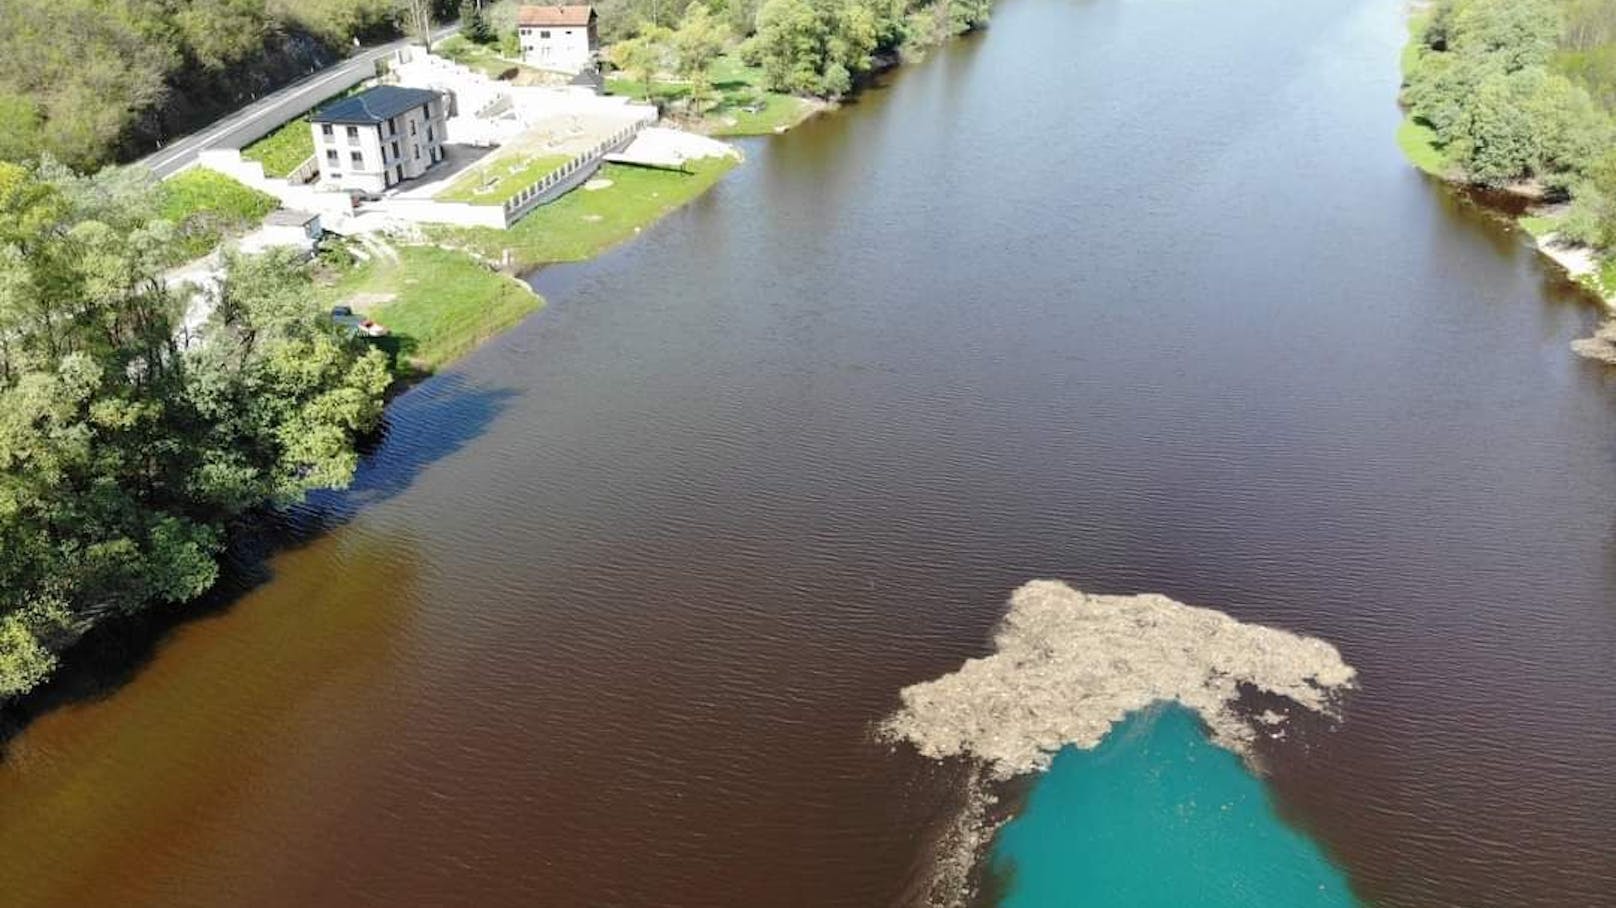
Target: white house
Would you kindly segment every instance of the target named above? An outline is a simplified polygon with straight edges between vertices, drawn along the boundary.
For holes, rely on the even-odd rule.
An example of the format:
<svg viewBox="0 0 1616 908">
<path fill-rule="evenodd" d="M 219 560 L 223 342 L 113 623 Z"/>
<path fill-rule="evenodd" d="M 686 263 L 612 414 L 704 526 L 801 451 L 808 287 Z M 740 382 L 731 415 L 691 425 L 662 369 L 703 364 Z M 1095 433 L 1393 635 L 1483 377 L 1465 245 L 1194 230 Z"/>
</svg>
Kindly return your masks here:
<svg viewBox="0 0 1616 908">
<path fill-rule="evenodd" d="M 343 99 L 316 111 L 310 118 L 322 186 L 378 194 L 407 179 L 418 177 L 444 157 L 442 147 L 446 134 L 446 99 L 438 91 L 383 85 Z"/>
<path fill-rule="evenodd" d="M 592 6 L 521 6 L 518 11 L 518 31 L 523 61 L 535 67 L 573 72 L 593 67 L 599 47 L 597 29 L 597 16 Z"/>
</svg>

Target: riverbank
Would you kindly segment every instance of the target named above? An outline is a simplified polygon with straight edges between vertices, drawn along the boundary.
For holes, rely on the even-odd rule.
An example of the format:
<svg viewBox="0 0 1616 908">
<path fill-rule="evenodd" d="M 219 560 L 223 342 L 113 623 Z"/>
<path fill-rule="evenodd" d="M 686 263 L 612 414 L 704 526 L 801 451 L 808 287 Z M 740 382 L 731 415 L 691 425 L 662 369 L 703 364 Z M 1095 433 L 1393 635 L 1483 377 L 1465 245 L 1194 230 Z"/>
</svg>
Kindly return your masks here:
<svg viewBox="0 0 1616 908">
<path fill-rule="evenodd" d="M 763 73 L 758 67 L 746 65 L 733 51 L 713 60 L 709 77 L 715 98 L 711 106 L 698 116 L 680 120 L 681 127 L 713 136 L 728 137 L 760 136 L 783 133 L 832 106 L 822 100 L 767 90 L 763 84 Z M 609 93 L 663 106 L 688 101 L 692 88 L 690 80 L 654 77 L 648 85 L 617 72 L 605 82 Z"/>
<path fill-rule="evenodd" d="M 1507 211 L 1494 205 L 1488 208 L 1531 238 L 1536 249 L 1556 265 L 1573 281 L 1588 290 L 1607 310 L 1616 314 L 1616 264 L 1589 245 L 1568 240 L 1557 228 L 1567 213 L 1567 204 L 1548 200 L 1544 187 L 1528 180 L 1508 186 L 1502 191 L 1528 201 L 1523 211 Z M 1399 97 L 1404 113 L 1396 138 L 1399 147 L 1413 167 L 1458 189 L 1475 185 L 1460 165 L 1445 152 L 1436 130 L 1416 117 L 1405 97 Z M 1423 39 L 1434 14 L 1430 3 L 1416 3 L 1409 9 L 1407 39 L 1400 55 L 1400 70 L 1403 78 L 1402 91 L 1407 93 L 1413 75 L 1428 52 Z"/>
<path fill-rule="evenodd" d="M 391 334 L 377 342 L 391 357 L 396 375 L 407 382 L 430 375 L 511 327 L 546 303 L 519 275 L 549 264 L 588 260 L 629 239 L 707 191 L 740 161 L 738 154 L 690 160 L 682 172 L 607 163 L 588 184 L 533 212 L 510 229 L 424 227 L 419 233 L 402 234 L 350 245 L 362 258 L 331 267 L 318 281 L 323 305 L 349 305 L 357 313 L 385 325 Z"/>
<path fill-rule="evenodd" d="M 1150 590 L 1330 640 L 1364 673 L 1339 729 L 1302 717 L 1264 756 L 1279 813 L 1318 842 L 1373 904 L 1452 908 L 1543 908 L 1601 904 L 1608 889 L 1609 730 L 1615 728 L 1609 552 L 1615 418 L 1606 375 L 1564 358 L 1563 344 L 1588 318 L 1525 249 L 1404 167 L 1385 85 L 1358 64 L 1390 66 L 1402 38 L 1385 4 L 1022 2 L 1004 4 L 990 31 L 895 72 L 876 90 L 781 139 L 744 143 L 748 161 L 690 208 L 590 263 L 549 269 L 535 283 L 551 307 L 395 401 L 352 489 L 291 510 L 307 532 L 244 570 L 251 585 L 116 666 L 72 660 L 106 683 L 14 735 L 0 769 L 0 872 L 11 908 L 309 905 L 808 905 L 841 908 L 911 905 L 963 787 L 961 771 L 871 740 L 870 726 L 898 706 L 896 692 L 985 655 L 1007 591 L 1029 576 L 1062 576 L 1092 590 Z M 1253 251 L 1306 266 L 1304 275 L 1252 261 Z M 1203 884 L 1170 904 L 1211 904 Z M 1039 123 L 1061 142 L 1017 141 Z M 1123 895 L 1088 908 L 1138 908 Z M 1297 220 L 1298 196 L 1321 214 Z"/>
</svg>

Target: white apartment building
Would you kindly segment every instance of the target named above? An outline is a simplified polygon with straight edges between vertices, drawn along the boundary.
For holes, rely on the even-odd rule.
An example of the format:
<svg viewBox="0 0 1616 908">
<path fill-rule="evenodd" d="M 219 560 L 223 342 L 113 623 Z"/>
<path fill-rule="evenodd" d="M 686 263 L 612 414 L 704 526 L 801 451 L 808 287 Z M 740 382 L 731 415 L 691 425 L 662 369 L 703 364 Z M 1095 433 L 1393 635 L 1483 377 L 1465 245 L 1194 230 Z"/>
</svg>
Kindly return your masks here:
<svg viewBox="0 0 1616 908">
<path fill-rule="evenodd" d="M 539 68 L 575 72 L 593 67 L 598 49 L 597 16 L 592 6 L 521 6 L 518 11 L 518 32 L 523 62 Z"/>
<path fill-rule="evenodd" d="M 316 111 L 310 119 L 322 186 L 378 194 L 407 179 L 416 178 L 443 158 L 442 146 L 446 135 L 446 98 L 436 91 L 385 85 L 345 98 Z"/>
</svg>

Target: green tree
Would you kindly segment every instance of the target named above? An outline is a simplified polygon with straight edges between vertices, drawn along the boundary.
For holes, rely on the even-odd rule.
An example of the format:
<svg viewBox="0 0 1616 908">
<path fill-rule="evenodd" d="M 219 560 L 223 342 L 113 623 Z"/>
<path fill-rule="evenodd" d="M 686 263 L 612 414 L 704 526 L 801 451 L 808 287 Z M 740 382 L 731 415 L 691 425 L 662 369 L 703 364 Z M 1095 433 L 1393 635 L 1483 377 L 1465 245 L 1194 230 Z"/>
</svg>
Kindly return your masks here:
<svg viewBox="0 0 1616 908">
<path fill-rule="evenodd" d="M 653 24 L 643 23 L 635 37 L 618 42 L 610 47 L 611 62 L 631 79 L 644 85 L 644 98 L 651 100 L 654 78 L 665 69 L 669 56 L 670 30 Z"/>
<path fill-rule="evenodd" d="M 1481 83 L 1457 127 L 1457 135 L 1451 146 L 1473 180 L 1484 185 L 1500 186 L 1531 174 L 1541 157 L 1535 126 L 1527 104 L 1543 75 L 1540 68 L 1512 73 L 1494 73 Z"/>
<path fill-rule="evenodd" d="M 497 37 L 484 13 L 480 0 L 462 0 L 460 7 L 460 16 L 461 34 L 469 40 L 480 45 L 492 44 Z"/>
<path fill-rule="evenodd" d="M 1508 72 L 1547 63 L 1557 44 L 1561 30 L 1560 11 L 1552 0 L 1462 0 L 1453 15 L 1449 44 L 1455 51 L 1469 55 L 1494 55 Z"/>
<path fill-rule="evenodd" d="M 44 147 L 43 118 L 38 104 L 25 96 L 0 91 L 0 124 L 5 124 L 5 128 L 0 130 L 0 161 L 23 162 L 35 158 Z"/>
<path fill-rule="evenodd" d="M 150 176 L 130 171 L 80 178 L 48 162 L 34 170 L 0 163 L 0 698 L 25 691 L 46 676 L 60 650 L 102 617 L 194 598 L 214 583 L 218 570 L 215 559 L 232 521 L 260 503 L 294 501 L 313 488 L 345 486 L 357 465 L 356 439 L 377 427 L 389 374 L 383 354 L 337 332 L 312 299 L 305 269 L 284 255 L 231 259 L 200 342 L 182 346 L 177 335 L 188 300 L 178 297 L 159 278 L 176 237 L 172 225 L 155 217 Z"/>
<path fill-rule="evenodd" d="M 872 54 L 886 29 L 870 6 L 851 0 L 769 0 L 758 10 L 757 31 L 743 50 L 747 60 L 763 68 L 767 87 L 779 91 L 834 97 L 851 90 L 853 78 L 869 69 Z"/>
<path fill-rule="evenodd" d="M 418 43 L 429 53 L 432 48 L 432 34 L 435 15 L 435 3 L 431 0 L 397 0 L 400 25 L 405 34 Z"/>
<path fill-rule="evenodd" d="M 264 0 L 211 0 L 211 2 L 193 2 L 178 11 L 174 19 L 186 52 L 205 68 L 218 70 L 262 52 L 272 28 Z"/>
<path fill-rule="evenodd" d="M 1533 163 L 1533 170 L 1554 188 L 1564 189 L 1580 179 L 1591 164 L 1616 137 L 1609 117 L 1598 107 L 1585 89 L 1560 74 L 1545 73 L 1531 79 L 1530 94 L 1524 102 L 1537 144 L 1537 158 Z"/>
<path fill-rule="evenodd" d="M 1604 249 L 1616 248 L 1616 148 L 1604 152 L 1589 165 L 1584 180 L 1576 186 L 1572 209 L 1563 222 L 1560 232 L 1573 240 Z"/>
<path fill-rule="evenodd" d="M 722 54 L 732 39 L 728 26 L 713 17 L 704 4 L 694 2 L 687 10 L 679 28 L 670 38 L 676 61 L 676 72 L 691 83 L 692 112 L 699 117 L 702 103 L 711 95 L 711 68 L 713 61 Z"/>
</svg>

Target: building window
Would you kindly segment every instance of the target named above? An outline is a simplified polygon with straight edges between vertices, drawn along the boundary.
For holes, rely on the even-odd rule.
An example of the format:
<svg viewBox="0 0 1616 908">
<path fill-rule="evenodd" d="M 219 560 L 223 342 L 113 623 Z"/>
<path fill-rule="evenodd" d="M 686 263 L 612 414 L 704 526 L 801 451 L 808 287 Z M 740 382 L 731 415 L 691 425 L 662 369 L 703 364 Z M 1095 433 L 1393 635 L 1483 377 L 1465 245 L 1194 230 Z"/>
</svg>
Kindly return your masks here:
<svg viewBox="0 0 1616 908">
<path fill-rule="evenodd" d="M 391 144 L 392 157 L 396 159 L 400 156 L 400 150 L 398 142 L 394 140 Z"/>
<path fill-rule="evenodd" d="M 409 131 L 411 136 L 416 135 L 417 130 L 416 126 L 416 122 L 412 120 L 409 124 Z"/>
<path fill-rule="evenodd" d="M 434 136 L 432 127 L 429 124 L 426 130 L 426 140 L 430 143 L 434 140 Z"/>
<path fill-rule="evenodd" d="M 322 125 L 322 135 L 327 138 L 333 137 L 334 132 L 332 124 L 327 123 Z"/>
<path fill-rule="evenodd" d="M 339 159 L 338 152 L 334 149 L 326 149 L 326 160 L 327 164 L 335 166 L 339 163 Z"/>
<path fill-rule="evenodd" d="M 412 160 L 419 160 L 419 145 L 413 145 L 412 148 Z"/>
<path fill-rule="evenodd" d="M 387 120 L 388 132 L 389 136 L 397 133 L 396 125 L 396 118 L 391 118 Z"/>
<path fill-rule="evenodd" d="M 358 127 L 350 125 L 346 127 L 346 132 L 349 144 L 357 144 L 359 140 L 359 134 Z"/>
<path fill-rule="evenodd" d="M 395 168 L 396 176 L 395 182 L 402 182 L 404 178 L 404 172 L 401 164 Z"/>
<path fill-rule="evenodd" d="M 361 151 L 353 151 L 351 154 L 351 162 L 354 167 L 358 169 L 363 169 L 363 157 Z"/>
<path fill-rule="evenodd" d="M 541 30 L 538 36 L 542 39 L 547 39 L 551 37 L 551 34 L 549 30 Z"/>
</svg>

